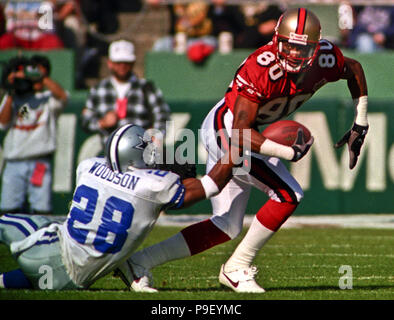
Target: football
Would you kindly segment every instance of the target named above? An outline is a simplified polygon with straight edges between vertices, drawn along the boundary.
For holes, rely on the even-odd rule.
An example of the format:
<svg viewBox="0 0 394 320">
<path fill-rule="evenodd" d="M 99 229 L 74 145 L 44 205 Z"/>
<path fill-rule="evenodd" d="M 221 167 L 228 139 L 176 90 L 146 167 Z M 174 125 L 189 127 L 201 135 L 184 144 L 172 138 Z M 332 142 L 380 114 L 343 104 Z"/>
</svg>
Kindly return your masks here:
<svg viewBox="0 0 394 320">
<path fill-rule="evenodd" d="M 295 142 L 297 135 L 298 128 L 302 128 L 305 137 L 305 141 L 309 140 L 311 136 L 310 130 L 300 123 L 292 120 L 281 120 L 271 124 L 263 130 L 262 135 L 267 138 L 273 141 L 285 145 L 290 146 Z"/>
</svg>

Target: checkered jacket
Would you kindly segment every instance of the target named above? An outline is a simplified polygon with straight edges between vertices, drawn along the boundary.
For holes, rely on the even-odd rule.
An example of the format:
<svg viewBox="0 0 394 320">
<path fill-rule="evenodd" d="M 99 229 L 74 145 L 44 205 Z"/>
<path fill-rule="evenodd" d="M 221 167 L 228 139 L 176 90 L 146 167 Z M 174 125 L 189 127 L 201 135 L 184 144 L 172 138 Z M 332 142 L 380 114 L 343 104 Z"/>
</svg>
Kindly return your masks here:
<svg viewBox="0 0 394 320">
<path fill-rule="evenodd" d="M 166 121 L 170 120 L 170 109 L 168 105 L 164 100 L 161 90 L 155 87 L 153 83 L 144 79 L 139 78 L 133 74 L 130 78 L 131 87 L 126 96 L 128 100 L 126 118 L 118 120 L 117 127 L 128 123 L 132 123 L 140 126 L 146 129 L 152 128 L 157 129 L 165 133 Z M 109 111 L 116 110 L 116 106 L 117 94 L 111 82 L 110 78 L 105 78 L 99 82 L 96 86 L 91 88 L 90 90 L 85 109 L 81 116 L 81 124 L 82 128 L 91 133 L 97 132 L 101 133 L 103 144 L 111 132 L 117 128 L 112 128 L 108 130 L 104 130 L 99 127 L 98 121 Z"/>
</svg>

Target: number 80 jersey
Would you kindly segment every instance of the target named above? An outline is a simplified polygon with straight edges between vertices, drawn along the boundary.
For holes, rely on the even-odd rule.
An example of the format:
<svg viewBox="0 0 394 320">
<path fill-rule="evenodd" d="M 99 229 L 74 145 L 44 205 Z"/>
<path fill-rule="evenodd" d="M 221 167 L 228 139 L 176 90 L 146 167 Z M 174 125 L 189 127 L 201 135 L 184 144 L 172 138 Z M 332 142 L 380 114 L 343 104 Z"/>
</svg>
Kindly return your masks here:
<svg viewBox="0 0 394 320">
<path fill-rule="evenodd" d="M 225 95 L 225 105 L 222 107 L 227 107 L 233 112 L 236 99 L 238 95 L 242 95 L 250 100 L 259 104 L 258 115 L 256 119 L 256 125 L 271 123 L 276 121 L 292 113 L 306 101 L 321 87 L 328 82 L 333 82 L 339 80 L 343 74 L 344 70 L 344 58 L 339 48 L 327 40 L 321 40 L 319 49 L 316 57 L 311 66 L 304 71 L 295 75 L 282 70 L 276 59 L 274 44 L 270 42 L 266 45 L 261 47 L 251 54 L 241 65 L 238 69 Z"/>
<path fill-rule="evenodd" d="M 60 236 L 63 260 L 71 278 L 76 284 L 82 287 L 88 287 L 96 280 L 114 269 L 118 263 L 123 261 L 133 253 L 152 229 L 162 209 L 170 207 L 175 208 L 181 206 L 184 198 L 185 188 L 180 182 L 179 176 L 169 171 L 135 169 L 122 174 L 111 171 L 103 158 L 93 158 L 81 162 L 77 169 L 76 186 L 70 210 L 66 221 L 62 226 Z"/>
</svg>

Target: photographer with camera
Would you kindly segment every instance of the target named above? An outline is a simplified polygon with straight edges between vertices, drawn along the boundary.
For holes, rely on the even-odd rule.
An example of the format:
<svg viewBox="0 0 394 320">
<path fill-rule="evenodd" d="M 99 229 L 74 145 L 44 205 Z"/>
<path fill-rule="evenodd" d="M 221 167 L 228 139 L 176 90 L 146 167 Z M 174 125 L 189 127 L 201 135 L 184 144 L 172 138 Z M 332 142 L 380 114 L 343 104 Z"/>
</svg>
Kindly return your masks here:
<svg viewBox="0 0 394 320">
<path fill-rule="evenodd" d="M 69 95 L 60 85 L 50 78 L 50 72 L 51 66 L 49 61 L 45 56 L 35 55 L 29 59 L 25 57 L 12 58 L 3 70 L 2 79 L 2 86 L 6 91 L 0 105 L 0 129 L 7 131 L 3 146 L 4 168 L 2 177 L 0 209 L 1 213 L 26 212 L 44 214 L 50 214 L 52 210 L 52 175 L 51 160 L 56 148 L 56 121 L 59 114 L 63 111 Z"/>
</svg>

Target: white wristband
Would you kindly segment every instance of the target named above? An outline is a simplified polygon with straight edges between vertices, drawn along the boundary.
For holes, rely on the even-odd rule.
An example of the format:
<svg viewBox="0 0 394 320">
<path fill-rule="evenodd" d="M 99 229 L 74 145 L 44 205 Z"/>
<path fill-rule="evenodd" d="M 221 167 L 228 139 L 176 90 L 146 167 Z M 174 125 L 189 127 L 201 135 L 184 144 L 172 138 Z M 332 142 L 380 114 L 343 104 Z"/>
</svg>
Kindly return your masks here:
<svg viewBox="0 0 394 320">
<path fill-rule="evenodd" d="M 366 126 L 368 125 L 367 114 L 368 100 L 368 96 L 361 96 L 361 97 L 354 99 L 353 100 L 354 105 L 355 109 L 355 123 L 361 126 Z"/>
<path fill-rule="evenodd" d="M 214 182 L 210 176 L 206 175 L 204 175 L 200 180 L 205 192 L 206 196 L 207 200 L 208 199 L 218 194 L 220 190 L 219 189 L 215 182 Z"/>
<path fill-rule="evenodd" d="M 261 144 L 260 149 L 260 154 L 271 156 L 278 157 L 288 160 L 292 160 L 294 156 L 294 151 L 291 147 L 277 143 L 269 139 L 267 139 Z"/>
</svg>

